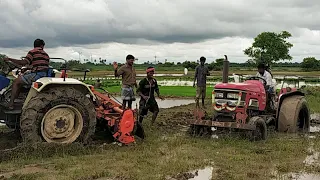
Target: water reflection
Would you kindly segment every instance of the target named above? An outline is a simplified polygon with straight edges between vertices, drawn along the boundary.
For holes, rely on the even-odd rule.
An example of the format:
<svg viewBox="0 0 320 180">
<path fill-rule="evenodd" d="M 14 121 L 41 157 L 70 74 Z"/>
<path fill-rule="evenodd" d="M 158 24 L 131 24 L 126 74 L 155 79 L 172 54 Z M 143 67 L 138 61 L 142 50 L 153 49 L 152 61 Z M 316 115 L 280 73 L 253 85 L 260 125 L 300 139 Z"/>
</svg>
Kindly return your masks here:
<svg viewBox="0 0 320 180">
<path fill-rule="evenodd" d="M 183 173 L 180 173 L 172 177 L 167 177 L 166 180 L 211 180 L 213 175 L 213 172 L 214 168 L 212 167 L 204 167 L 206 168 L 191 171 Z"/>
<path fill-rule="evenodd" d="M 193 99 L 185 99 L 171 98 L 167 98 L 164 100 L 156 99 L 158 104 L 159 108 L 171 108 L 177 106 L 186 105 L 191 104 L 195 102 Z M 135 108 L 137 104 L 137 107 L 139 107 L 139 104 L 140 98 L 137 98 L 136 101 L 133 102 L 132 107 Z M 121 97 L 116 96 L 115 99 L 117 99 L 120 103 L 122 102 Z"/>
</svg>

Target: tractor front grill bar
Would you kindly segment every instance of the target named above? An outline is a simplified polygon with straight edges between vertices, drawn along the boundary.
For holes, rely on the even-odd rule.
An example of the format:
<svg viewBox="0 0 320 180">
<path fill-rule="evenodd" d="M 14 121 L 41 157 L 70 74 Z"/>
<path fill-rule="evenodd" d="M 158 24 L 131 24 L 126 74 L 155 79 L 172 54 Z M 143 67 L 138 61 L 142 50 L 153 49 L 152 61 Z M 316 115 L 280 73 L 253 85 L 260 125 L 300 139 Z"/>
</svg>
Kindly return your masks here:
<svg viewBox="0 0 320 180">
<path fill-rule="evenodd" d="M 199 125 L 215 127 L 232 128 L 241 129 L 250 130 L 254 130 L 257 128 L 254 125 L 244 124 L 233 122 L 223 122 L 208 120 L 189 120 L 188 124 L 189 123 L 193 125 Z"/>
</svg>

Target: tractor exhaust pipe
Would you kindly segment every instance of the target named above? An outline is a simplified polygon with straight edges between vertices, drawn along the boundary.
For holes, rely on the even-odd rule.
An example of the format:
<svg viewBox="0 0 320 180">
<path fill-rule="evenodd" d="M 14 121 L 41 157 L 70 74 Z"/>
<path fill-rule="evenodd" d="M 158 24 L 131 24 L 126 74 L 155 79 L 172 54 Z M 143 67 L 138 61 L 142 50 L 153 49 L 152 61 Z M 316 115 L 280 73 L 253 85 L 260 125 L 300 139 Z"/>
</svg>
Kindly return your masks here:
<svg viewBox="0 0 320 180">
<path fill-rule="evenodd" d="M 227 55 L 223 55 L 225 56 L 225 60 L 223 62 L 223 74 L 222 75 L 223 83 L 228 83 L 228 77 L 229 67 L 229 63 Z"/>
</svg>

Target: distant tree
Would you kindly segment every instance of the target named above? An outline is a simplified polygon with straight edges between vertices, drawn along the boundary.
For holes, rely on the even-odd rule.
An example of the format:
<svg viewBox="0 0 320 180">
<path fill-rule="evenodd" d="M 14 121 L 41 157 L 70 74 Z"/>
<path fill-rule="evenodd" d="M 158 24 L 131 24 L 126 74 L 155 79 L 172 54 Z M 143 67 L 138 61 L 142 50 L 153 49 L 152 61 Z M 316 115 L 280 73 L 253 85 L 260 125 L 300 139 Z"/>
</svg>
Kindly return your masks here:
<svg viewBox="0 0 320 180">
<path fill-rule="evenodd" d="M 0 67 L 3 67 L 4 65 L 4 61 L 2 61 L 2 59 L 8 57 L 4 54 L 0 54 Z"/>
<path fill-rule="evenodd" d="M 177 62 L 177 65 L 181 65 L 181 62 Z"/>
<path fill-rule="evenodd" d="M 1 59 L 8 57 L 4 54 L 0 54 L 0 59 Z"/>
<path fill-rule="evenodd" d="M 292 60 L 292 58 L 289 53 L 289 49 L 294 45 L 290 43 L 285 40 L 292 36 L 289 32 L 285 31 L 280 32 L 282 33 L 268 32 L 264 32 L 260 33 L 256 38 L 255 36 L 252 46 L 244 50 L 244 54 L 252 58 L 253 58 L 254 62 L 257 63 L 262 59 L 265 63 L 270 64 L 276 63 L 277 62 L 281 60 Z"/>
<path fill-rule="evenodd" d="M 318 60 L 314 57 L 307 57 L 305 58 L 304 58 L 302 63 L 301 64 L 301 68 L 308 71 L 311 70 L 319 70 L 320 68 L 320 64 L 319 60 Z"/>
<path fill-rule="evenodd" d="M 221 71 L 223 68 L 223 64 L 224 58 L 218 58 L 220 59 L 216 59 L 214 63 L 214 61 L 209 64 L 208 63 L 208 68 L 211 72 L 211 70 L 217 71 Z"/>
<path fill-rule="evenodd" d="M 199 63 L 194 62 L 186 61 L 182 63 L 183 67 L 184 67 L 188 69 L 195 69 L 198 64 Z"/>
<path fill-rule="evenodd" d="M 219 67 L 222 67 L 223 65 L 224 58 L 220 58 L 215 60 L 215 65 Z"/>
</svg>

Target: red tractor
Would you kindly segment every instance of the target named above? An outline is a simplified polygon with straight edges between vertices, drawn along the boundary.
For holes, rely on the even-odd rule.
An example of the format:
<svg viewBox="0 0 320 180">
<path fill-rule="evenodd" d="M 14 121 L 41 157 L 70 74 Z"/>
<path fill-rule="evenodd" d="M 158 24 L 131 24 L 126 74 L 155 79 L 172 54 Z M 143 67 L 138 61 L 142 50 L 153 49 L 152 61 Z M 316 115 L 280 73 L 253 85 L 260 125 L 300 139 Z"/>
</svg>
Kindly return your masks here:
<svg viewBox="0 0 320 180">
<path fill-rule="evenodd" d="M 267 94 L 265 87 L 266 81 L 258 77 L 249 77 L 244 82 L 238 83 L 228 83 L 228 63 L 227 56 L 225 56 L 223 78 L 223 83 L 216 84 L 212 93 L 212 105 L 215 113 L 211 119 L 206 119 L 206 114 L 203 110 L 197 109 L 195 112 L 195 119 L 190 120 L 190 129 L 192 134 L 199 135 L 205 132 L 212 132 L 211 127 L 222 129 L 229 128 L 239 130 L 248 130 L 253 140 L 265 140 L 267 137 L 267 127 L 273 126 L 277 131 L 281 132 L 294 133 L 298 131 L 309 132 L 310 124 L 310 120 L 309 109 L 304 94 L 295 88 L 282 87 L 278 94 Z"/>
</svg>

